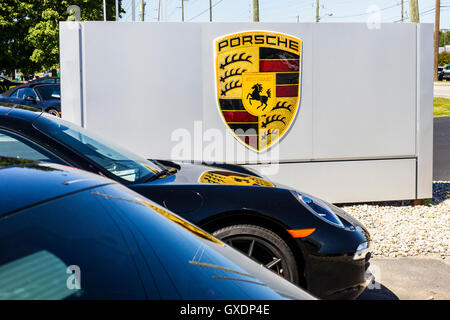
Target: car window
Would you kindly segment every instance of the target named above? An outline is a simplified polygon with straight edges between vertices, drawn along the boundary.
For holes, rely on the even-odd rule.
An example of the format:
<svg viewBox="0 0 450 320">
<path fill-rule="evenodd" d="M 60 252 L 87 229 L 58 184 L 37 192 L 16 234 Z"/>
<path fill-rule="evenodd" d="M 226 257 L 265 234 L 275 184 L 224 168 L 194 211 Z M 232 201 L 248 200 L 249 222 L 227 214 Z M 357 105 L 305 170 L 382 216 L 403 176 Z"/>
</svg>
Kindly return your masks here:
<svg viewBox="0 0 450 320">
<path fill-rule="evenodd" d="M 19 88 L 16 92 L 15 91 L 16 95 L 15 97 L 19 99 L 24 99 L 29 96 L 35 98 L 33 99 L 37 99 L 37 98 L 36 94 L 32 88 L 24 87 L 26 88 Z"/>
<path fill-rule="evenodd" d="M 104 139 L 97 136 L 85 129 L 75 125 L 67 121 L 51 116 L 50 121 L 47 119 L 47 115 L 41 115 L 33 124 L 36 129 L 49 136 L 92 161 L 115 176 L 126 181 L 138 183 L 146 181 L 155 175 L 160 168 L 152 162 L 144 158 L 112 144 Z"/>
<path fill-rule="evenodd" d="M 33 142 L 17 134 L 1 129 L 0 130 L 0 156 L 6 157 L 26 159 L 33 160 L 50 162 L 62 164 L 66 164 L 63 160 L 56 156 L 43 149 Z"/>
<path fill-rule="evenodd" d="M 58 199 L 11 215 L 6 218 L 0 218 L 0 299 L 142 299 L 147 298 L 132 255 L 119 229 L 104 208 L 103 200 L 91 195 L 91 190 Z"/>
<path fill-rule="evenodd" d="M 12 98 L 17 98 L 19 90 L 15 90 L 10 96 Z"/>
<path fill-rule="evenodd" d="M 40 86 L 36 86 L 35 88 L 38 92 L 43 101 L 50 100 L 56 100 L 60 99 L 60 85 L 44 85 Z"/>
</svg>

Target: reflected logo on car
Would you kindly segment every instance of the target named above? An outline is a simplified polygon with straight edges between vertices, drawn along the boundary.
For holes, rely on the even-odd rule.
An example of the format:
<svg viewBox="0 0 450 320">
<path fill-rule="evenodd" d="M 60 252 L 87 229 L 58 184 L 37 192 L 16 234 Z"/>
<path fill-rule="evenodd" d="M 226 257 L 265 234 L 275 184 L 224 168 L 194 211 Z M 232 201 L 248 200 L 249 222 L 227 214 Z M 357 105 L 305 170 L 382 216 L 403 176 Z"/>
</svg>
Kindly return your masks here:
<svg viewBox="0 0 450 320">
<path fill-rule="evenodd" d="M 199 181 L 201 183 L 217 184 L 230 185 L 257 186 L 270 187 L 274 187 L 273 184 L 263 179 L 257 177 L 226 171 L 206 171 L 200 176 Z"/>
</svg>

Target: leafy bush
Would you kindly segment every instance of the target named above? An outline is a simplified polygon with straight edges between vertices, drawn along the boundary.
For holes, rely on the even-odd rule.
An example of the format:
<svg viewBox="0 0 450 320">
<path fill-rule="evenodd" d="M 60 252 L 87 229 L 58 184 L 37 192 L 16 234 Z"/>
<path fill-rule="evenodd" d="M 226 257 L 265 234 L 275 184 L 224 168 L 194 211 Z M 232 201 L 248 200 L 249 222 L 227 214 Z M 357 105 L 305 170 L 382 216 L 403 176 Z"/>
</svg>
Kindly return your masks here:
<svg viewBox="0 0 450 320">
<path fill-rule="evenodd" d="M 444 51 L 438 55 L 438 64 L 439 66 L 443 66 L 447 64 L 450 64 L 450 52 L 446 52 Z"/>
</svg>

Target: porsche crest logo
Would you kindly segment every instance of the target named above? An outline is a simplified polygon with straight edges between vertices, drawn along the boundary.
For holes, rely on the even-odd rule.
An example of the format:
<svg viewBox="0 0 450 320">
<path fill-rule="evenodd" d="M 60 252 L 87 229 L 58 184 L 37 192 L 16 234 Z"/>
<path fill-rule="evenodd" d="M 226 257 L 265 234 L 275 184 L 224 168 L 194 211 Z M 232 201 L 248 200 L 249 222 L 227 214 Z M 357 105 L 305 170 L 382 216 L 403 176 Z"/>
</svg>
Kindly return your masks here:
<svg viewBox="0 0 450 320">
<path fill-rule="evenodd" d="M 233 185 L 255 186 L 274 187 L 272 183 L 260 178 L 237 173 L 225 171 L 206 171 L 199 177 L 199 182 L 204 183 L 216 184 Z"/>
<path fill-rule="evenodd" d="M 235 137 L 248 147 L 256 151 L 262 151 L 270 147 L 285 135 L 294 120 L 299 107 L 301 74 L 302 41 L 295 37 L 283 34 L 263 31 L 250 31 L 225 36 L 215 40 L 215 61 L 217 96 L 219 109 L 225 122 Z"/>
</svg>

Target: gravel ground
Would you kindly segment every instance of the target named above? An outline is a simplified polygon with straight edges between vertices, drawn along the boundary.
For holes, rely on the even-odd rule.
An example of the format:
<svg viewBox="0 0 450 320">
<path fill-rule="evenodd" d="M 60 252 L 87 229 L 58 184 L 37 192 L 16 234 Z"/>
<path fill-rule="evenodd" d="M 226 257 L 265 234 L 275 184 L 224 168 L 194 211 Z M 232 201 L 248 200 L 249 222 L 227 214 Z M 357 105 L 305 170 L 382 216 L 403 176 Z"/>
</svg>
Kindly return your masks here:
<svg viewBox="0 0 450 320">
<path fill-rule="evenodd" d="M 380 202 L 363 204 L 345 205 L 341 207 L 361 222 L 369 231 L 373 239 L 372 248 L 372 256 L 380 257 L 433 256 L 442 258 L 449 262 L 450 252 L 450 181 L 434 181 L 433 186 L 433 198 L 422 205 L 413 206 L 411 201 Z"/>
</svg>

